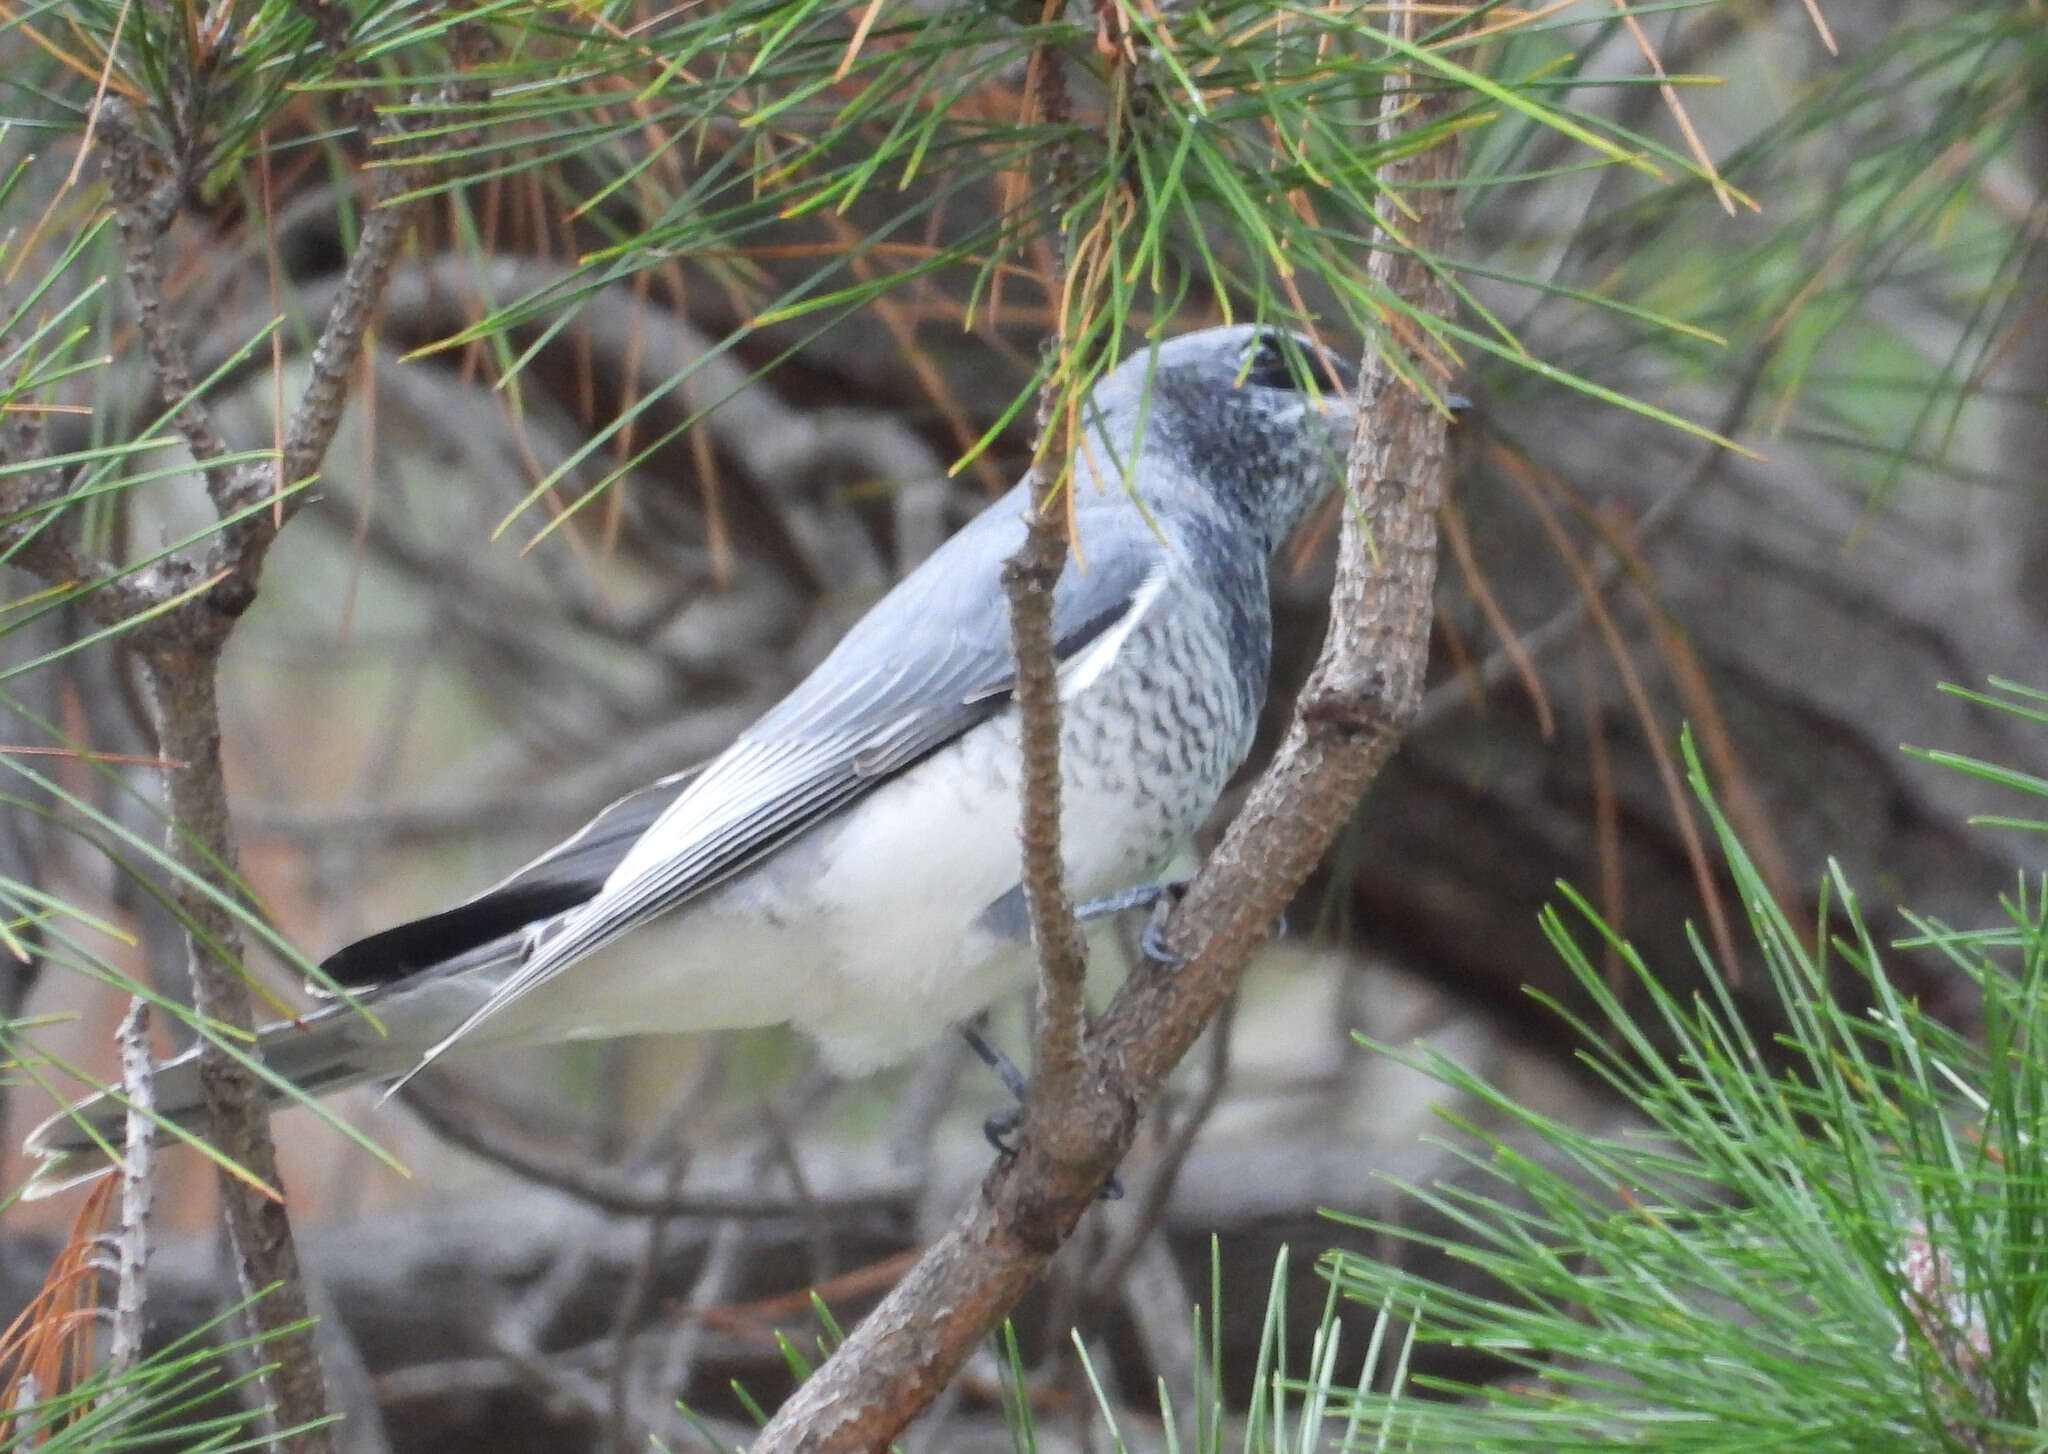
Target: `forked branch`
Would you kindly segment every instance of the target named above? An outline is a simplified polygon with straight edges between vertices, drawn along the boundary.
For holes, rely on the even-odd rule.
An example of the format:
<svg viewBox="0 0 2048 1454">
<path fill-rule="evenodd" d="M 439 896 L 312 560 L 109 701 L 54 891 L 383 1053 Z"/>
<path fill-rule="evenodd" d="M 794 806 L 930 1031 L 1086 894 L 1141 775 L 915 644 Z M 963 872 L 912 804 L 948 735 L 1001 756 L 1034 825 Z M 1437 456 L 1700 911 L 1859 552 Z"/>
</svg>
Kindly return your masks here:
<svg viewBox="0 0 2048 1454">
<path fill-rule="evenodd" d="M 1399 344 L 1384 336 L 1365 355 L 1330 633 L 1279 753 L 1164 930 L 1169 944 L 1191 955 L 1182 969 L 1137 969 L 1088 1038 L 1076 1093 L 1058 1123 L 1028 1122 L 1014 1157 L 994 1167 L 974 1200 L 889 1296 L 784 1405 L 753 1445 L 755 1454 L 881 1450 L 930 1402 L 1042 1271 L 1127 1149 L 1141 1112 L 1232 991 L 1248 960 L 1336 836 L 1420 709 L 1436 564 L 1436 515 L 1447 466 L 1446 417 L 1405 384 L 1384 356 Z M 1413 219 L 1400 247 L 1377 251 L 1368 265 L 1375 283 L 1417 316 L 1446 316 L 1450 292 L 1421 259 L 1446 252 L 1456 235 L 1455 138 L 1401 156 L 1382 171 L 1382 182 L 1405 203 L 1385 213 Z M 1391 80 L 1381 110 L 1381 135 L 1394 145 L 1447 115 L 1454 97 L 1399 83 Z M 1415 29 L 1417 14 L 1397 4 L 1389 23 Z"/>
</svg>

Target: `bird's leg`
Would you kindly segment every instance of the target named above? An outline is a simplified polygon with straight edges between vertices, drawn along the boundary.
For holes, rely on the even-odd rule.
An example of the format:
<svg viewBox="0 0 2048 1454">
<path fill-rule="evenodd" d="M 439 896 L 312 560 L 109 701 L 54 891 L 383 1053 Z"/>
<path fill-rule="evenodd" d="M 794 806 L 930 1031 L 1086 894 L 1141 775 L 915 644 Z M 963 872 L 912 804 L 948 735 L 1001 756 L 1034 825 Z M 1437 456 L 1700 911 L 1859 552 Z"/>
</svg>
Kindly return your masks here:
<svg viewBox="0 0 2048 1454">
<path fill-rule="evenodd" d="M 1117 914 L 1130 909 L 1152 906 L 1155 920 L 1177 903 L 1189 881 L 1185 879 L 1165 879 L 1144 883 L 1079 903 L 1072 910 L 1077 921 L 1084 922 Z M 1018 942 L 1029 940 L 1032 930 L 1022 888 L 1020 884 L 999 897 L 985 908 L 976 923 L 988 932 Z M 1148 928 L 1145 949 L 1155 959 L 1171 964 L 1180 962 L 1156 943 L 1156 929 Z M 977 1046 L 977 1052 L 986 1061 L 990 1053 Z"/>
<path fill-rule="evenodd" d="M 1022 1071 L 1006 1053 L 989 1041 L 983 1031 L 987 1016 L 983 1014 L 959 1026 L 960 1033 L 974 1053 L 992 1070 L 1016 1099 L 1021 1103 L 1028 1093 L 1028 1080 Z M 997 1150 L 1007 1149 L 997 1142 Z"/>
<path fill-rule="evenodd" d="M 963 1038 L 978 1058 L 993 1071 L 1019 1105 L 991 1113 L 983 1123 L 984 1136 L 1000 1156 L 1008 1157 L 1014 1153 L 1009 1140 L 1021 1123 L 1023 1103 L 1028 1093 L 1028 1079 L 1011 1058 L 987 1038 L 983 1031 L 987 1018 L 985 1013 L 957 1027 Z"/>
<path fill-rule="evenodd" d="M 1190 881 L 1183 878 L 1160 880 L 1135 886 L 1075 905 L 1075 917 L 1082 921 L 1148 906 L 1153 910 L 1139 936 L 1139 949 L 1149 962 L 1176 969 L 1186 963 L 1186 957 L 1168 948 L 1163 939 L 1164 920 L 1183 896 Z"/>
<path fill-rule="evenodd" d="M 1078 903 L 1073 910 L 1076 920 L 1086 921 L 1119 913 L 1130 909 L 1176 903 L 1187 887 L 1189 879 L 1159 879 Z"/>
<path fill-rule="evenodd" d="M 985 1014 L 957 1027 L 972 1051 L 997 1075 L 1019 1104 L 990 1114 L 983 1123 L 984 1136 L 1001 1157 L 1007 1158 L 1015 1154 L 1009 1139 L 1022 1123 L 1024 1102 L 1029 1090 L 1028 1079 L 1010 1057 L 987 1038 L 983 1031 L 986 1021 Z M 1112 1175 L 1098 1195 L 1104 1201 L 1120 1200 L 1123 1194 L 1120 1182 Z"/>
</svg>

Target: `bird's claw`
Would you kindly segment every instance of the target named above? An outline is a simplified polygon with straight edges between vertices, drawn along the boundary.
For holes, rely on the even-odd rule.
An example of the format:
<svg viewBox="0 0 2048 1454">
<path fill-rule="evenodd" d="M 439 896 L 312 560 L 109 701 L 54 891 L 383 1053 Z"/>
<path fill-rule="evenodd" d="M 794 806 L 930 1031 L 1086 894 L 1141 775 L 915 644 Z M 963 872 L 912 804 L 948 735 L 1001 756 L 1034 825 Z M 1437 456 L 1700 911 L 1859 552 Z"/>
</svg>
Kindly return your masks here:
<svg viewBox="0 0 2048 1454">
<path fill-rule="evenodd" d="M 1183 968 L 1189 961 L 1189 956 L 1171 948 L 1165 941 L 1165 923 L 1171 912 L 1185 895 L 1186 883 L 1174 885 L 1171 894 L 1162 895 L 1157 901 L 1153 912 L 1139 936 L 1139 949 L 1149 963 L 1172 969 Z M 1283 937 L 1288 933 L 1288 920 L 1284 910 L 1276 919 L 1272 935 L 1275 939 Z"/>
<path fill-rule="evenodd" d="M 1173 949 L 1165 943 L 1164 926 L 1161 920 L 1155 917 L 1146 924 L 1139 937 L 1139 948 L 1148 962 L 1172 969 L 1183 968 L 1188 961 L 1188 956 Z"/>
<path fill-rule="evenodd" d="M 1025 1119 L 1022 1104 L 993 1112 L 984 1119 L 982 1130 L 985 1138 L 1001 1160 L 1006 1162 L 1014 1158 L 1016 1151 L 1013 1139 Z M 1113 1173 L 1098 1193 L 1097 1200 L 1106 1202 L 1122 1200 L 1124 1190 L 1119 1179 Z"/>
<path fill-rule="evenodd" d="M 1170 947 L 1165 941 L 1165 925 L 1172 912 L 1185 896 L 1188 881 L 1182 880 L 1162 886 L 1162 892 L 1154 899 L 1152 911 L 1139 936 L 1139 949 L 1148 962 L 1174 969 L 1182 968 L 1188 961 L 1188 956 Z"/>
<path fill-rule="evenodd" d="M 1014 1157 L 1015 1149 L 1011 1139 L 1020 1127 L 1023 1119 L 1023 1111 L 1021 1105 L 993 1112 L 985 1118 L 982 1129 L 985 1138 L 1001 1159 L 1006 1161 Z"/>
</svg>

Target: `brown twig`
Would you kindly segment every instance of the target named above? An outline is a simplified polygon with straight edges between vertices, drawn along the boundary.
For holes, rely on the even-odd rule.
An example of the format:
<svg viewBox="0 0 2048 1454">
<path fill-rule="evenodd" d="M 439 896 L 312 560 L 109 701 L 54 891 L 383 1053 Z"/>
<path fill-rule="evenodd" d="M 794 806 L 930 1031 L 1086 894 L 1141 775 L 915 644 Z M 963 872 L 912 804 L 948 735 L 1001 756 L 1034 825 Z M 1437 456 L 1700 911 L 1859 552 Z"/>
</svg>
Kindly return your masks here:
<svg viewBox="0 0 2048 1454">
<path fill-rule="evenodd" d="M 115 206 L 115 221 L 121 237 L 124 270 L 136 311 L 136 324 L 160 394 L 174 410 L 173 420 L 206 478 L 209 494 L 220 514 L 230 513 L 225 497 L 238 470 L 218 463 L 232 452 L 200 398 L 188 350 L 170 315 L 164 278 L 155 247 L 174 216 L 181 189 L 176 166 L 138 129 L 133 109 L 123 97 L 111 94 L 102 99 L 95 112 L 96 139 Z"/>
<path fill-rule="evenodd" d="M 337 0 L 294 0 L 294 7 L 311 22 L 319 43 L 332 64 L 334 77 L 354 83 L 335 93 L 343 115 L 365 140 L 373 138 L 376 128 L 376 113 L 365 68 L 351 53 L 348 9 Z"/>
<path fill-rule="evenodd" d="M 1047 345 L 1053 360 L 1039 394 L 1037 443 L 1025 542 L 1005 566 L 1001 578 L 1009 610 L 1021 748 L 1021 878 L 1039 962 L 1034 1090 L 1026 1109 L 1027 1118 L 1059 1119 L 1073 1095 L 1081 1077 L 1088 953 L 1066 888 L 1061 839 L 1060 705 L 1053 625 L 1054 590 L 1067 561 L 1066 514 L 1061 505 L 1072 448 L 1071 415 L 1062 396 L 1070 381 L 1065 337 L 1056 335 Z M 1026 104 L 1044 123 L 1063 123 L 1069 110 L 1062 53 L 1048 44 L 1033 53 Z M 1049 295 L 1059 297 L 1066 256 L 1059 234 L 1074 168 L 1070 147 L 1055 145 L 1043 181 L 1054 196 Z"/>
<path fill-rule="evenodd" d="M 1066 886 L 1061 840 L 1060 705 L 1052 625 L 1054 590 L 1068 556 L 1061 514 L 1041 503 L 1028 513 L 1026 542 L 1005 565 L 1001 579 L 1009 606 L 1016 673 L 1013 693 L 1020 723 L 1022 881 L 1040 966 L 1034 1090 L 1027 1113 L 1059 1114 L 1081 1075 L 1087 964 L 1086 948 Z M 1057 473 L 1058 463 L 1038 474 Z"/>
<path fill-rule="evenodd" d="M 1376 351 L 1365 360 L 1330 632 L 1280 752 L 1166 927 L 1167 943 L 1192 952 L 1184 967 L 1136 970 L 1088 1038 L 1086 1074 L 1070 1112 L 1055 1126 L 1028 1121 L 1013 1158 L 992 1171 L 972 1205 L 816 1374 L 785 1403 L 754 1444 L 755 1454 L 880 1449 L 937 1394 L 984 1335 L 1039 1275 L 1127 1147 L 1142 1107 L 1229 995 L 1248 959 L 1344 824 L 1420 708 L 1436 560 L 1436 514 L 1447 464 L 1444 421 Z M 1422 259 L 1444 253 L 1455 235 L 1456 139 L 1405 152 L 1382 172 L 1389 190 L 1408 187 L 1409 249 L 1376 251 L 1369 265 L 1374 284 L 1422 315 L 1444 315 L 1450 292 Z M 1382 135 L 1394 145 L 1448 113 L 1452 98 L 1427 89 L 1389 85 L 1381 113 Z M 1393 23 L 1415 22 L 1401 6 Z"/>
<path fill-rule="evenodd" d="M 286 433 L 278 468 L 278 482 L 288 486 L 311 475 L 325 456 L 337 429 L 361 358 L 365 333 L 390 280 L 413 209 L 400 199 L 415 180 L 413 168 L 396 164 L 412 151 L 413 143 L 401 134 L 391 139 L 392 164 L 381 170 L 376 205 L 367 213 L 355 251 L 351 257 L 310 358 L 310 375 Z"/>
<path fill-rule="evenodd" d="M 238 470 L 214 497 L 222 519 L 243 511 L 216 539 L 215 554 L 235 571 L 214 593 L 216 610 L 236 617 L 253 601 L 257 581 L 269 550 L 289 518 L 311 498 L 307 491 L 291 489 L 316 475 L 338 428 L 362 355 L 365 335 L 385 293 L 399 251 L 410 229 L 413 205 L 401 200 L 415 179 L 412 167 L 394 164 L 380 171 L 376 203 L 366 214 L 360 235 L 310 358 L 309 377 L 290 418 L 274 469 L 255 467 Z M 414 144 L 402 132 L 389 134 L 394 163 L 410 154 Z M 275 502 L 271 510 L 251 511 L 268 493 Z"/>
</svg>

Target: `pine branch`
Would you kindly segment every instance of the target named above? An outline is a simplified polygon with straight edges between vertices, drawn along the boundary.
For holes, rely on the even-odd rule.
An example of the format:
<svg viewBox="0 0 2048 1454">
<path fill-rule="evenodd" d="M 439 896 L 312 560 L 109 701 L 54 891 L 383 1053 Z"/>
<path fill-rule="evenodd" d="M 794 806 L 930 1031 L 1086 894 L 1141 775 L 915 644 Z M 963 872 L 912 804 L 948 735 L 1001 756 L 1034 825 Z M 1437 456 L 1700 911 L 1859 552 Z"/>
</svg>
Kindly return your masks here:
<svg viewBox="0 0 2048 1454">
<path fill-rule="evenodd" d="M 313 355 L 312 376 L 292 412 L 276 464 L 229 464 L 231 450 L 198 392 L 189 347 L 173 322 L 156 249 L 195 166 L 200 141 L 181 129 L 169 155 L 140 130 L 126 102 L 112 96 L 100 104 L 96 134 L 110 185 L 138 326 L 159 394 L 172 401 L 177 427 L 198 464 L 221 527 L 202 555 L 176 554 L 131 577 L 92 557 L 76 543 L 63 513 L 62 478 L 52 471 L 25 471 L 0 503 L 33 512 L 3 532 L 16 560 L 55 582 L 101 582 L 83 598 L 98 620 L 132 626 L 122 637 L 140 662 L 159 753 L 178 766 L 166 776 L 170 855 L 179 871 L 176 892 L 184 921 L 195 1012 L 201 1019 L 244 1037 L 254 1029 L 254 1007 L 242 971 L 240 920 L 230 906 L 240 889 L 236 845 L 221 756 L 218 668 L 233 627 L 254 599 L 268 550 L 305 493 L 283 490 L 315 475 L 337 428 L 371 321 L 382 299 L 414 210 L 405 196 L 418 180 L 407 135 L 394 124 L 387 131 L 395 163 L 380 176 L 379 192 Z M 294 1454 L 318 1454 L 331 1448 L 327 1396 L 259 1079 L 211 1038 L 202 1044 L 199 1069 L 213 1141 L 239 1173 L 220 1176 L 221 1207 L 235 1253 L 236 1274 L 270 1363 L 262 1375 L 284 1434 L 277 1441 Z M 442 94 L 449 101 L 469 88 L 460 81 Z M 123 1268 L 132 1259 L 124 1221 Z M 139 1327 L 140 1304 L 122 1314 Z M 123 1358 L 133 1338 L 116 1338 Z M 35 443 L 17 431 L 9 444 Z M 255 508 L 274 495 L 276 509 Z"/>
<path fill-rule="evenodd" d="M 1166 928 L 1168 943 L 1193 950 L 1185 967 L 1137 969 L 1087 1041 L 1087 1072 L 1058 1124 L 1028 1123 L 1014 1157 L 993 1169 L 974 1203 L 809 1381 L 786 1401 L 754 1446 L 756 1454 L 868 1450 L 884 1447 L 939 1391 L 1051 1260 L 1128 1147 L 1142 1109 L 1227 997 L 1250 957 L 1337 834 L 1420 707 L 1435 570 L 1436 518 L 1447 462 L 1444 417 L 1400 380 L 1381 343 L 1365 358 L 1331 631 L 1280 752 Z M 1389 191 L 1407 186 L 1408 246 L 1374 253 L 1372 279 L 1418 313 L 1441 317 L 1450 309 L 1450 293 L 1420 257 L 1442 256 L 1456 235 L 1457 143 L 1449 141 L 1388 163 L 1380 180 Z M 1381 105 L 1381 137 L 1392 142 L 1441 120 L 1453 103 L 1449 94 L 1392 86 Z M 1390 22 L 1415 33 L 1418 14 L 1399 5 Z"/>
<path fill-rule="evenodd" d="M 179 197 L 178 166 L 140 133 L 130 103 L 116 94 L 100 102 L 95 119 L 96 141 L 114 201 L 126 275 L 136 310 L 136 324 L 162 396 L 174 404 L 174 421 L 206 479 L 209 496 L 222 516 L 230 512 L 227 499 L 239 469 L 217 463 L 231 453 L 208 408 L 198 397 L 188 350 L 168 312 L 164 279 L 156 254 L 157 244 L 173 218 Z"/>
</svg>

